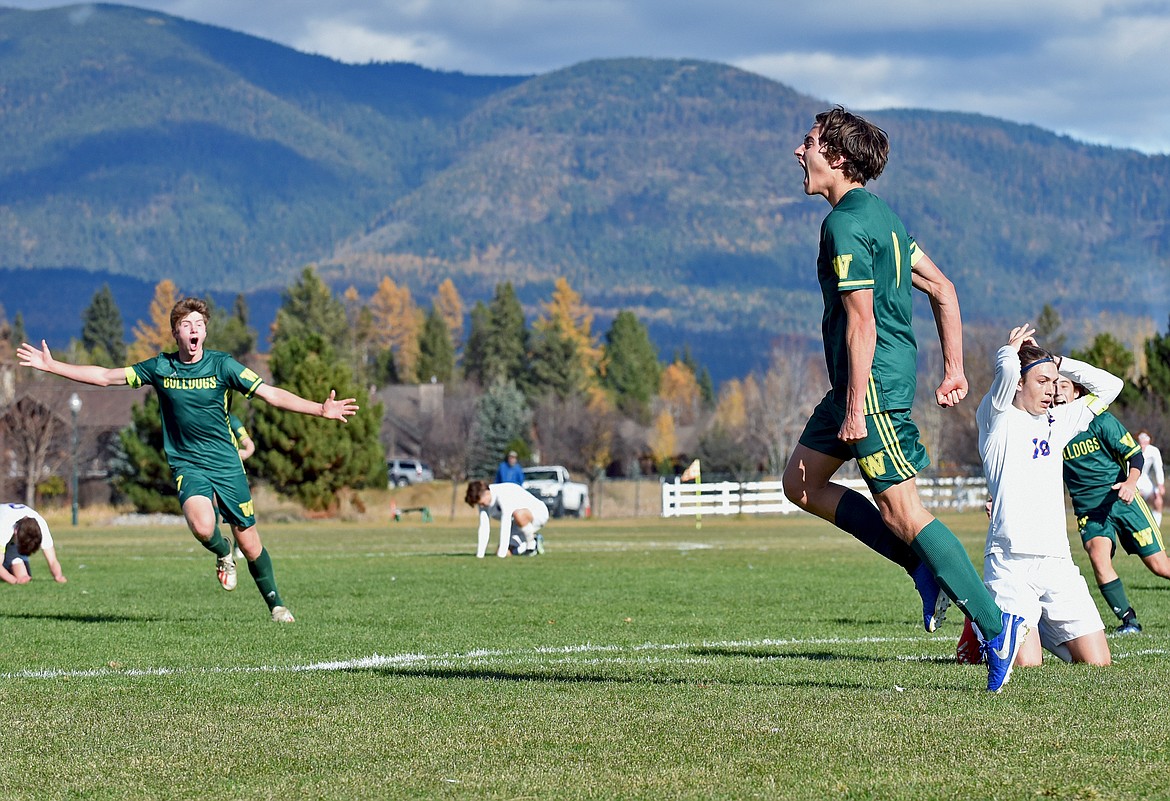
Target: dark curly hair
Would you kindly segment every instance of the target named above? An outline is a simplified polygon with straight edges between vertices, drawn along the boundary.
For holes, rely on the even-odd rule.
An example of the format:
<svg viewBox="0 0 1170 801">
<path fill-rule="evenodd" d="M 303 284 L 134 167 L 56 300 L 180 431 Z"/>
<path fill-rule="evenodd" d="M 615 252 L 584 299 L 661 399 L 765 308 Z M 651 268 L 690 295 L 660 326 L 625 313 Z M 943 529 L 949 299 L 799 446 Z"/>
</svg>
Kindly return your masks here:
<svg viewBox="0 0 1170 801">
<path fill-rule="evenodd" d="M 889 142 L 887 134 L 882 129 L 859 116 L 847 111 L 840 105 L 833 109 L 816 114 L 816 122 L 820 129 L 820 140 L 826 158 L 831 162 L 839 157 L 844 159 L 841 169 L 847 179 L 863 185 L 880 176 L 888 162 Z"/>
<path fill-rule="evenodd" d="M 40 549 L 42 542 L 42 531 L 36 519 L 32 517 L 25 517 L 18 521 L 14 527 L 13 540 L 16 545 L 18 553 L 23 556 L 28 556 Z"/>
<path fill-rule="evenodd" d="M 483 480 L 471 480 L 468 485 L 465 500 L 469 506 L 476 507 L 479 505 L 479 500 L 484 492 L 488 490 L 488 486 Z"/>
</svg>

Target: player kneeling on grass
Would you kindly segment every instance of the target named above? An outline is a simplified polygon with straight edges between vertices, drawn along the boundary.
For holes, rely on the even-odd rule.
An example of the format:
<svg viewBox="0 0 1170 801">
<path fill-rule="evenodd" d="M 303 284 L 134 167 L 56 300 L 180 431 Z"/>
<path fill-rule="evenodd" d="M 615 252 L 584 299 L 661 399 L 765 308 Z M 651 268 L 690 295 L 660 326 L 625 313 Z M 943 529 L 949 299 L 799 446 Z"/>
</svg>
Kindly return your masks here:
<svg viewBox="0 0 1170 801">
<path fill-rule="evenodd" d="M 39 550 L 43 553 L 54 580 L 60 584 L 67 581 L 56 555 L 52 535 L 44 518 L 32 508 L 20 503 L 0 504 L 0 540 L 4 541 L 3 565 L 0 569 L 0 580 L 10 584 L 26 584 L 31 578 L 30 556 Z"/>
<path fill-rule="evenodd" d="M 549 512 L 544 503 L 521 486 L 510 483 L 489 484 L 479 480 L 472 480 L 468 485 L 465 500 L 468 505 L 479 510 L 477 558 L 484 558 L 490 536 L 490 518 L 500 519 L 500 542 L 496 556 L 505 557 L 511 552 L 519 555 L 543 553 L 543 538 L 537 533 L 549 520 Z M 513 521 L 520 529 L 523 539 L 514 538 L 511 531 Z"/>
<path fill-rule="evenodd" d="M 248 482 L 229 426 L 228 397 L 233 389 L 248 397 L 259 397 L 276 408 L 344 422 L 358 410 L 354 397 L 339 401 L 332 390 L 323 402 L 310 401 L 284 389 L 266 384 L 257 374 L 226 353 L 203 349 L 207 334 L 208 305 L 202 300 L 188 297 L 175 304 L 170 315 L 171 330 L 178 348 L 123 368 L 71 364 L 55 360 L 43 339 L 39 349 L 24 342 L 16 351 L 21 365 L 96 386 L 152 386 L 159 397 L 165 455 L 175 480 L 181 506 L 190 531 L 216 558 L 217 577 L 225 590 L 234 590 L 237 578 L 231 543 L 219 533 L 215 506 L 229 524 L 274 622 L 293 623 L 293 616 L 282 601 L 276 586 L 271 560 L 259 537 Z"/>
<path fill-rule="evenodd" d="M 1112 660 L 1104 632 L 1104 625 L 1086 583 L 1072 559 L 1065 523 L 1062 451 L 1074 437 L 1089 428 L 1095 417 L 1121 392 L 1122 379 L 1072 358 L 1054 356 L 1036 345 L 1033 328 L 1025 325 L 1011 329 L 1007 343 L 997 352 L 993 385 L 977 409 L 979 448 L 992 501 L 984 564 L 984 582 L 1000 608 L 1025 618 L 1029 631 L 1015 664 L 1023 667 L 1041 664 L 1042 646 L 1066 661 L 1108 665 Z M 1056 388 L 1061 375 L 1085 386 L 1091 393 L 1063 405 L 1056 405 Z M 970 661 L 968 643 L 959 641 L 958 661 Z"/>
</svg>

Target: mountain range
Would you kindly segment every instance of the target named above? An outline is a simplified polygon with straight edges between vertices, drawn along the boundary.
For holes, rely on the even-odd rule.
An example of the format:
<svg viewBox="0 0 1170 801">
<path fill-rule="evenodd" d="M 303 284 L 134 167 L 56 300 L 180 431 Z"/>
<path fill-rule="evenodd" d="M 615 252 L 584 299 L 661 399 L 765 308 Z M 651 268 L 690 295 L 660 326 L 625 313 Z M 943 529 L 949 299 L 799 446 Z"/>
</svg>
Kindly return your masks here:
<svg viewBox="0 0 1170 801">
<path fill-rule="evenodd" d="M 686 344 L 718 380 L 760 365 L 772 343 L 816 340 L 820 301 L 813 268 L 824 200 L 805 198 L 793 150 L 826 102 L 731 66 L 692 60 L 596 60 L 538 76 L 472 76 L 401 64 L 347 65 L 225 29 L 125 6 L 89 4 L 39 11 L 0 9 L 0 297 L 9 316 L 20 310 L 32 335 L 76 336 L 80 311 L 103 282 L 110 282 L 129 324 L 146 313 L 138 298 L 164 277 L 191 293 L 248 294 L 261 327 L 281 292 L 309 262 L 339 291 L 352 284 L 367 295 L 385 274 L 409 286 L 423 304 L 448 276 L 468 301 L 488 298 L 497 282 L 509 279 L 532 314 L 563 275 L 594 309 L 600 326 L 621 309 L 632 309 L 649 325 L 663 355 Z M 1033 317 L 1046 302 L 1073 319 L 1108 313 L 1165 319 L 1170 306 L 1170 158 L 1080 143 L 1041 129 L 970 114 L 907 110 L 868 112 L 892 137 L 891 165 L 870 188 L 885 198 L 960 290 L 966 321 L 1003 326 Z"/>
</svg>

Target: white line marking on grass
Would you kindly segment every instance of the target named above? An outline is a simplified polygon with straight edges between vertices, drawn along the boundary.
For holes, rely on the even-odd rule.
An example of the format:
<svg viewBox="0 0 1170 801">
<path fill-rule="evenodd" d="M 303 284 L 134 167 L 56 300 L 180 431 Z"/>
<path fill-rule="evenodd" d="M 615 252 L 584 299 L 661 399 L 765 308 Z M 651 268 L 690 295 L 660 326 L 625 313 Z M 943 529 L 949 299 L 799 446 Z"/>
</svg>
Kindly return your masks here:
<svg viewBox="0 0 1170 801">
<path fill-rule="evenodd" d="M 950 637 L 879 637 L 835 638 L 769 638 L 753 640 L 707 641 L 688 643 L 647 643 L 628 645 L 587 643 L 563 646 L 542 646 L 525 649 L 475 649 L 464 652 L 433 654 L 409 653 L 390 655 L 373 654 L 368 656 L 303 664 L 190 668 L 161 667 L 145 668 L 42 669 L 0 673 L 0 679 L 36 679 L 134 677 L 276 673 L 305 673 L 420 666 L 443 667 L 532 664 L 578 665 L 671 663 L 676 664 L 707 664 L 717 661 L 719 654 L 693 654 L 671 659 L 656 655 L 695 649 L 730 649 L 830 645 L 861 645 L 879 643 L 899 643 L 950 642 Z M 1169 654 L 1170 650 L 1157 648 L 1114 654 L 1117 659 L 1132 657 Z M 904 661 L 935 661 L 938 655 L 908 655 L 895 658 Z M 754 657 L 770 660 L 786 658 L 784 654 L 759 654 Z"/>
</svg>

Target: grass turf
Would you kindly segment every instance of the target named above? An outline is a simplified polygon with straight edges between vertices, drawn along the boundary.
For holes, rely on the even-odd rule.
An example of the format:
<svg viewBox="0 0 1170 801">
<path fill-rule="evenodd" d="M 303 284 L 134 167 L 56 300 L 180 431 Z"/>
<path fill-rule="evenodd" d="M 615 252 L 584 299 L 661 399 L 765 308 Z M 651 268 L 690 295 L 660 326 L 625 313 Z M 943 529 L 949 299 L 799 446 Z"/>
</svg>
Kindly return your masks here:
<svg viewBox="0 0 1170 801">
<path fill-rule="evenodd" d="M 1167 739 L 1162 697 L 1170 649 L 1170 586 L 1129 556 L 1115 560 L 1147 633 L 1110 640 L 1117 664 L 1104 670 L 1052 662 L 1016 673 L 1002 695 L 986 694 L 984 669 L 952 664 L 960 622 L 956 610 L 937 636 L 922 633 L 918 598 L 906 576 L 824 523 L 799 517 L 635 522 L 552 521 L 544 557 L 475 560 L 473 525 L 440 523 L 260 525 L 296 625 L 273 625 L 245 569 L 233 594 L 218 589 L 211 557 L 181 528 L 66 528 L 54 531 L 69 584 L 55 585 L 37 555 L 31 585 L 0 588 L 0 735 L 4 743 L 2 798 L 806 798 L 810 799 L 1039 798 L 1166 798 Z M 973 514 L 945 518 L 977 556 L 985 519 Z"/>
</svg>

